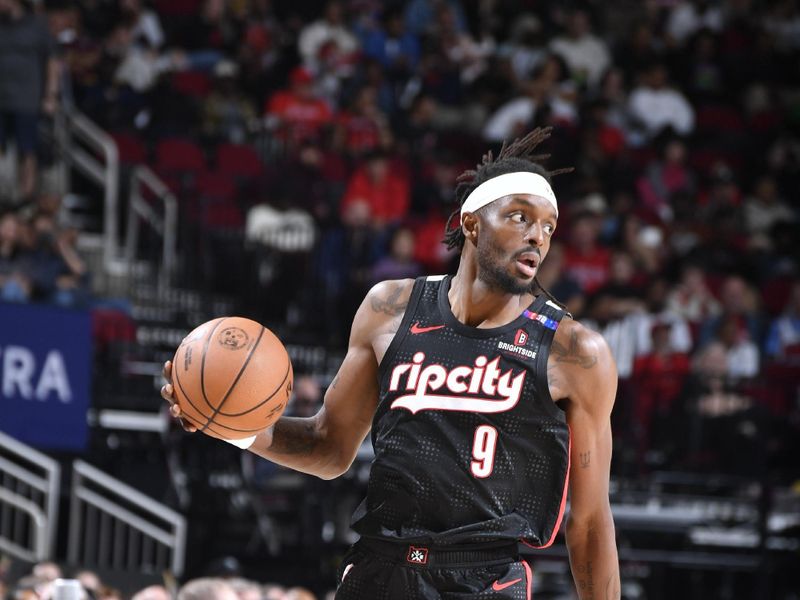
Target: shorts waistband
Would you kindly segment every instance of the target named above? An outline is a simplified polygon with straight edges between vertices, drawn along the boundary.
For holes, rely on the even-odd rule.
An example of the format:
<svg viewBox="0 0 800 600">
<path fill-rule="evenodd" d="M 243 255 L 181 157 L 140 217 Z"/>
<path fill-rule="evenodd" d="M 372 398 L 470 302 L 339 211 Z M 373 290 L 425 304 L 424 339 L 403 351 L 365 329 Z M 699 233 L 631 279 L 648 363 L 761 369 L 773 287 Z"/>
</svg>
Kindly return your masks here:
<svg viewBox="0 0 800 600">
<path fill-rule="evenodd" d="M 519 554 L 517 542 L 506 542 L 490 545 L 452 547 L 427 545 L 423 543 L 413 544 L 367 538 L 361 538 L 357 544 L 361 548 L 408 565 L 423 567 L 437 567 L 478 564 L 483 565 L 502 564 L 518 560 Z"/>
</svg>

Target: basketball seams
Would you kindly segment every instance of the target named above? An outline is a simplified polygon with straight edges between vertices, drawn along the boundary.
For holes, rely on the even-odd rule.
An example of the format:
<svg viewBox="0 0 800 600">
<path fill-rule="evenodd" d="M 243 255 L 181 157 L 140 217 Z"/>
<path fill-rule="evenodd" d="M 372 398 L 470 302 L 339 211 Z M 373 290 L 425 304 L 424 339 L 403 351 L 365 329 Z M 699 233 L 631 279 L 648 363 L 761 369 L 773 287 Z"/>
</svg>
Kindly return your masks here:
<svg viewBox="0 0 800 600">
<path fill-rule="evenodd" d="M 211 432 L 220 439 L 228 439 L 224 432 L 220 432 L 209 426 L 204 430 L 207 432 Z M 191 422 L 191 424 L 197 427 L 201 426 L 191 417 L 187 416 L 186 418 Z M 203 413 L 198 413 L 204 417 L 206 416 L 201 414 Z M 248 433 L 250 432 L 245 432 Z"/>
<path fill-rule="evenodd" d="M 248 365 L 255 351 L 259 345 L 267 328 L 261 326 L 261 330 L 257 339 L 253 345 L 228 390 L 220 401 L 217 407 L 213 408 L 212 414 L 208 417 L 208 421 L 200 430 L 205 431 L 213 420 L 220 412 Z M 203 371 L 201 369 L 201 385 L 205 399 Z M 204 351 L 202 366 L 204 370 L 206 352 Z"/>
<path fill-rule="evenodd" d="M 261 407 L 276 395 L 284 386 L 291 372 L 291 359 L 286 353 L 287 365 L 286 371 L 284 377 L 273 392 L 264 400 L 242 412 L 238 413 L 230 413 L 218 412 L 219 416 L 230 417 L 236 417 L 244 415 L 253 411 Z"/>
<path fill-rule="evenodd" d="M 200 382 L 201 392 L 203 398 L 205 402 L 213 412 L 215 408 L 208 400 L 205 388 L 205 376 L 204 378 L 207 352 L 212 338 L 219 327 L 227 318 L 223 316 L 216 324 L 206 339 L 204 344 L 201 362 Z"/>
<path fill-rule="evenodd" d="M 200 410 L 192 401 L 190 397 L 186 392 L 180 380 L 179 373 L 179 369 L 173 369 L 175 384 L 176 382 L 183 396 L 189 404 L 197 413 L 205 418 L 207 418 L 203 411 Z"/>
</svg>

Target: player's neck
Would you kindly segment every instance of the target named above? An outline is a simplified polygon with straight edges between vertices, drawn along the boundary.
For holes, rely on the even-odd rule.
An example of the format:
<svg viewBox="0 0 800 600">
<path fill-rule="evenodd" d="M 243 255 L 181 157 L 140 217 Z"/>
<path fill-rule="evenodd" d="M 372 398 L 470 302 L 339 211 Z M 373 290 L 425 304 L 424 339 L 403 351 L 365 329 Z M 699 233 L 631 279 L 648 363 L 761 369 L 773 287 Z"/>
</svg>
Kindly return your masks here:
<svg viewBox="0 0 800 600">
<path fill-rule="evenodd" d="M 451 282 L 448 298 L 453 315 L 461 322 L 468 326 L 484 328 L 500 327 L 516 319 L 530 304 L 535 296 L 531 294 L 523 294 L 519 295 L 501 292 L 489 286 L 477 277 L 477 269 L 474 261 L 461 260 L 458 271 Z"/>
</svg>

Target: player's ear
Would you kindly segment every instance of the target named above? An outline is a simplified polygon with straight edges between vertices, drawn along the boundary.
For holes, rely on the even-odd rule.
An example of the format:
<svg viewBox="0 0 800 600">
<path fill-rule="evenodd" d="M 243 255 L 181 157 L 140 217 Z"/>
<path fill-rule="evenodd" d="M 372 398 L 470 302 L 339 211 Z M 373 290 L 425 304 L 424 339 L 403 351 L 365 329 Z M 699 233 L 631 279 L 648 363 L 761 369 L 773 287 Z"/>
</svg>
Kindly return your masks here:
<svg viewBox="0 0 800 600">
<path fill-rule="evenodd" d="M 461 221 L 462 231 L 466 240 L 476 244 L 479 227 L 479 219 L 474 213 L 466 212 L 462 217 Z"/>
</svg>

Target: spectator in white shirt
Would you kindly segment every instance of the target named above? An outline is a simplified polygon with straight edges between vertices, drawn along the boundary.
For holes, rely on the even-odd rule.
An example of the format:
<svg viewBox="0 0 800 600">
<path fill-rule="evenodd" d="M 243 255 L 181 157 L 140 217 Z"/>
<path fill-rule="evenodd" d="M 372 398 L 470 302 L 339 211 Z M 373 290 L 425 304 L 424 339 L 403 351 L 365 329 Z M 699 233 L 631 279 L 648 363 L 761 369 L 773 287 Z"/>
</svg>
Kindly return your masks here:
<svg viewBox="0 0 800 600">
<path fill-rule="evenodd" d="M 581 9 L 575 9 L 568 15 L 567 28 L 567 34 L 555 38 L 550 45 L 550 49 L 564 59 L 577 83 L 586 85 L 591 88 L 596 86 L 611 63 L 610 53 L 604 40 L 592 34 L 590 16 L 586 11 Z"/>
<path fill-rule="evenodd" d="M 345 57 L 353 55 L 358 49 L 358 42 L 356 37 L 346 26 L 344 22 L 343 7 L 341 2 L 333 0 L 327 3 L 323 18 L 315 21 L 303 28 L 298 37 L 298 48 L 304 64 L 309 68 L 316 71 L 320 61 L 320 52 L 332 46 L 340 56 Z"/>
<path fill-rule="evenodd" d="M 629 143 L 637 146 L 654 137 L 669 127 L 679 135 L 688 135 L 693 131 L 695 123 L 694 110 L 682 93 L 668 85 L 668 75 L 665 65 L 656 62 L 643 72 L 640 85 L 630 93 L 628 108 L 632 127 L 629 133 Z"/>
<path fill-rule="evenodd" d="M 724 21 L 722 12 L 717 4 L 708 0 L 684 0 L 675 5 L 670 12 L 666 26 L 666 31 L 673 44 L 682 45 L 695 33 L 704 27 L 717 33 L 722 29 Z"/>
</svg>

